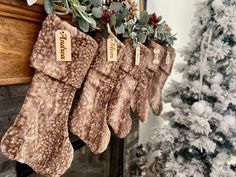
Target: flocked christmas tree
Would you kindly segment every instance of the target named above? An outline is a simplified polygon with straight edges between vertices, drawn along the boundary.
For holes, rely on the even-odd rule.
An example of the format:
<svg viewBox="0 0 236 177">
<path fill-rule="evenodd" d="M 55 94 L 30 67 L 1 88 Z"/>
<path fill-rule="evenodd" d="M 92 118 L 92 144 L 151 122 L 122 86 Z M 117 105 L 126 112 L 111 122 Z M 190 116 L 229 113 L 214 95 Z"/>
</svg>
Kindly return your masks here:
<svg viewBox="0 0 236 177">
<path fill-rule="evenodd" d="M 191 34 L 191 41 L 188 45 L 182 52 L 185 59 L 185 63 L 177 65 L 177 70 L 182 73 L 183 78 L 181 82 L 172 81 L 170 87 L 166 89 L 164 96 L 165 102 L 171 103 L 173 110 L 162 115 L 166 122 L 163 127 L 155 131 L 152 149 L 160 150 L 161 154 L 156 159 L 157 168 L 153 171 L 153 166 L 149 169 L 154 176 L 169 177 L 236 177 L 235 167 L 232 160 L 236 154 L 236 44 L 236 0 L 202 0 L 197 3 L 196 18 Z M 158 164 L 163 164 L 161 169 Z"/>
</svg>

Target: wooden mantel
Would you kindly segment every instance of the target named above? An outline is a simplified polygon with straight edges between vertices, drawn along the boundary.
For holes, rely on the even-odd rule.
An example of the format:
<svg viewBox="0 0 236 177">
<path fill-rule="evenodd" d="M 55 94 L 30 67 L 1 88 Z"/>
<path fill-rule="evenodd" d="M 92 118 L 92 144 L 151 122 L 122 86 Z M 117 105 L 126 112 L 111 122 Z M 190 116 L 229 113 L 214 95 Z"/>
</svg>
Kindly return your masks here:
<svg viewBox="0 0 236 177">
<path fill-rule="evenodd" d="M 36 4 L 29 7 L 26 2 L 26 0 L 0 0 L 0 85 L 18 84 L 30 82 L 33 74 L 33 70 L 29 66 L 29 58 L 31 54 L 33 46 L 37 38 L 38 33 L 41 28 L 41 24 L 46 16 L 43 6 L 43 0 L 38 0 Z"/>
</svg>

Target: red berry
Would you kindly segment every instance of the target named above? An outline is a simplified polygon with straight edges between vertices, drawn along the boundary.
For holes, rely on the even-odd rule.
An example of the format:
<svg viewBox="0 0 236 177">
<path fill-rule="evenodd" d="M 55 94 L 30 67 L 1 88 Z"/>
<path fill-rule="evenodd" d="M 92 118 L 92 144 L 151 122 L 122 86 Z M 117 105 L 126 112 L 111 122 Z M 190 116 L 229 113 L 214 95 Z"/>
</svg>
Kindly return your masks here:
<svg viewBox="0 0 236 177">
<path fill-rule="evenodd" d="M 156 29 L 157 28 L 157 24 L 153 24 L 153 28 Z"/>
<path fill-rule="evenodd" d="M 157 17 L 156 12 L 155 14 L 154 12 L 152 16 L 155 20 Z"/>
<path fill-rule="evenodd" d="M 153 24 L 154 22 L 153 18 L 151 17 L 148 22 L 149 24 Z"/>
<path fill-rule="evenodd" d="M 108 23 L 110 19 L 110 14 L 108 10 L 109 9 L 105 9 L 103 12 L 102 18 L 105 23 Z"/>
</svg>

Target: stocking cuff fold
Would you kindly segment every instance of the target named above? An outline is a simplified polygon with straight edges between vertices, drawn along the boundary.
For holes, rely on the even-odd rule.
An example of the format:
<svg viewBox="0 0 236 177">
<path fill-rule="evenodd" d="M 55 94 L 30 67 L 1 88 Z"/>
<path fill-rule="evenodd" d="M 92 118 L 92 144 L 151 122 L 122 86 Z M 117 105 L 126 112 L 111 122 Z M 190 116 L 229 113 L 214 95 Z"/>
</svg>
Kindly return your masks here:
<svg viewBox="0 0 236 177">
<path fill-rule="evenodd" d="M 131 46 L 134 45 L 130 43 L 126 43 L 126 47 L 128 50 L 128 48 L 133 51 L 132 54 L 132 56 L 126 56 L 132 63 L 131 68 L 129 72 L 130 75 L 136 80 L 140 80 L 140 78 L 144 73 L 144 72 L 150 64 L 151 54 L 151 50 L 144 45 L 142 44 L 140 44 L 140 63 L 139 65 L 135 65 L 135 54 L 136 50 L 135 47 Z"/>
<path fill-rule="evenodd" d="M 92 66 L 92 68 L 96 70 L 102 74 L 111 78 L 113 78 L 113 77 L 112 73 L 119 68 L 120 64 L 125 53 L 125 47 L 123 43 L 119 41 L 115 41 L 117 42 L 117 61 L 108 61 L 107 54 L 107 39 L 105 39 L 102 35 L 98 33 L 94 38 L 97 42 L 99 46 L 99 48 L 94 59 Z"/>
<path fill-rule="evenodd" d="M 153 72 L 157 72 L 160 65 L 162 61 L 165 54 L 165 50 L 164 47 L 157 43 L 153 41 L 150 41 L 147 43 L 147 47 L 151 50 L 152 54 L 152 60 L 149 60 L 147 67 L 147 68 Z"/>
<path fill-rule="evenodd" d="M 176 54 L 175 55 L 175 50 L 173 48 L 169 47 L 165 47 L 166 51 L 166 57 L 163 59 L 162 59 L 161 63 L 160 68 L 169 75 L 171 73 L 175 58 Z"/>
<path fill-rule="evenodd" d="M 146 56 L 150 56 L 150 52 L 148 48 L 145 45 L 141 44 L 140 45 L 140 63 L 139 65 L 135 65 L 135 60 L 136 48 L 134 47 L 133 40 L 131 39 L 125 39 L 123 42 L 125 46 L 125 55 L 121 64 L 120 63 L 120 68 L 124 71 L 128 73 L 134 68 L 137 70 L 143 69 L 147 64 Z"/>
<path fill-rule="evenodd" d="M 39 33 L 38 38 L 34 46 L 33 51 L 31 57 L 31 66 L 36 69 L 53 78 L 68 84 L 76 88 L 80 88 L 80 87 L 89 68 L 94 56 L 98 46 L 96 41 L 86 34 L 77 30 L 77 28 L 62 20 L 54 14 L 50 14 L 45 20 L 42 25 L 42 29 Z M 56 56 L 56 49 L 55 34 L 57 30 L 66 30 L 70 33 L 71 37 L 71 57 L 72 61 L 57 61 Z"/>
</svg>

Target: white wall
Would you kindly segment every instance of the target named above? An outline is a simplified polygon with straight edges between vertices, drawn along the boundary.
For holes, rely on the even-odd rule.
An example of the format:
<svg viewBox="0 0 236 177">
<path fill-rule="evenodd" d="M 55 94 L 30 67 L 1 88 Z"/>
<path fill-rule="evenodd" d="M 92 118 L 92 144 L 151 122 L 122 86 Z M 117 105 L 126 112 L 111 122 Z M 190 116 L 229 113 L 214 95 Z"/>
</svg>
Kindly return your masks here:
<svg viewBox="0 0 236 177">
<path fill-rule="evenodd" d="M 193 17 L 194 9 L 194 5 L 197 0 L 147 0 L 147 11 L 150 13 L 155 12 L 158 14 L 156 15 L 161 15 L 165 21 L 169 24 L 172 29 L 173 33 L 177 33 L 177 40 L 175 43 L 174 47 L 176 50 L 181 49 L 185 46 L 186 46 L 188 41 L 190 40 L 189 35 L 191 27 Z M 149 121 L 145 123 L 140 123 L 140 143 L 145 143 L 150 140 L 152 133 L 152 128 L 157 127 L 160 125 L 160 119 L 156 117 L 150 112 L 150 114 Z M 168 82 L 173 79 L 174 80 L 180 80 L 181 77 L 174 70 L 171 74 L 165 87 L 168 86 Z M 177 51 L 177 54 L 175 64 L 183 60 Z M 167 111 L 172 108 L 168 105 L 164 105 L 164 110 L 162 111 Z"/>
</svg>

